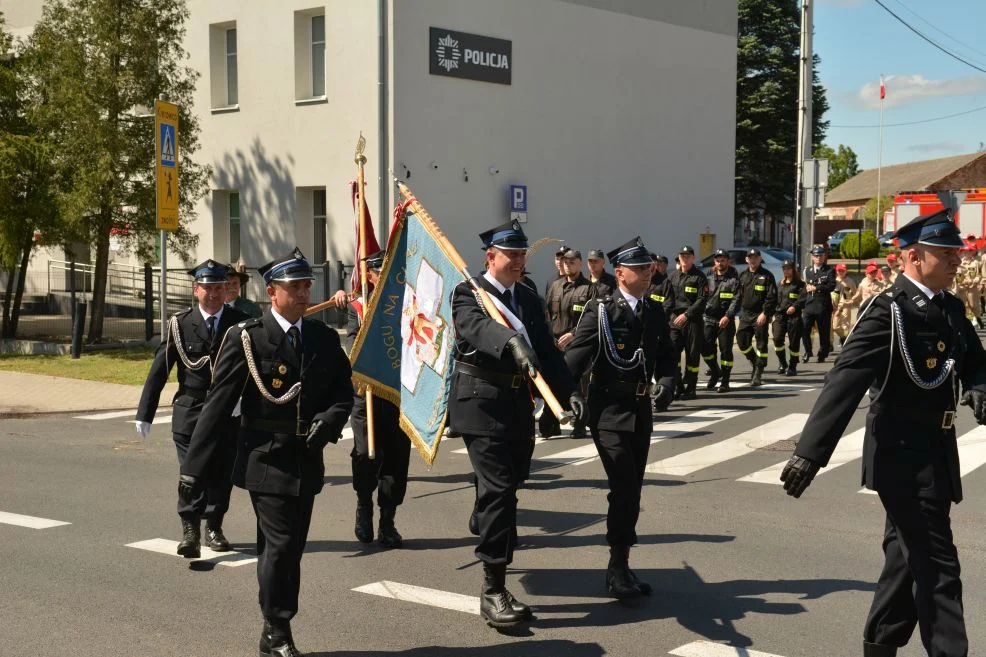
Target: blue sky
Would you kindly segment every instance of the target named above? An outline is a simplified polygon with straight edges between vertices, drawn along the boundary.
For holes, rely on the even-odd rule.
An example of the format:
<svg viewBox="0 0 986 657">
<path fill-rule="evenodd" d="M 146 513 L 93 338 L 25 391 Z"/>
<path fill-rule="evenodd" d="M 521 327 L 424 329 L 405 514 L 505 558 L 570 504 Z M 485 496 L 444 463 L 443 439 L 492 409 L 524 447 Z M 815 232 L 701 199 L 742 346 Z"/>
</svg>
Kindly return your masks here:
<svg viewBox="0 0 986 657">
<path fill-rule="evenodd" d="M 858 154 L 862 169 L 878 165 L 879 135 L 878 127 L 856 129 L 836 126 L 879 125 L 879 75 L 886 77 L 887 97 L 885 101 L 883 165 L 935 158 L 977 151 L 986 139 L 986 74 L 951 58 L 907 29 L 873 0 L 816 0 L 814 50 L 821 58 L 820 76 L 831 106 L 826 118 L 831 122 L 825 142 L 832 147 L 846 143 Z M 986 0 L 881 0 L 885 5 L 913 26 L 982 69 L 986 69 Z M 979 108 L 985 109 L 950 119 L 894 128 L 890 124 L 926 120 Z"/>
</svg>

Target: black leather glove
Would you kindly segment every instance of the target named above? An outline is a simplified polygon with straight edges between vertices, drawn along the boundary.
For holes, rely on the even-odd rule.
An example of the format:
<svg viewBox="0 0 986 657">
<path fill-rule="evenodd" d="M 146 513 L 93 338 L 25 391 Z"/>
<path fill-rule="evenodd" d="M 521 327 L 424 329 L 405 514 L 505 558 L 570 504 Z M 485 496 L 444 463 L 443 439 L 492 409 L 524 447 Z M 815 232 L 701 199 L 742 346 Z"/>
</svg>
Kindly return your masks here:
<svg viewBox="0 0 986 657">
<path fill-rule="evenodd" d="M 671 402 L 673 397 L 673 393 L 671 389 L 661 384 L 657 384 L 654 390 L 654 406 L 660 409 L 666 408 Z"/>
<path fill-rule="evenodd" d="M 962 396 L 960 404 L 962 405 L 969 406 L 972 410 L 976 420 L 980 424 L 986 424 L 986 391 L 974 390 L 966 390 Z"/>
<path fill-rule="evenodd" d="M 199 481 L 197 477 L 190 475 L 181 474 L 179 478 L 178 491 L 179 498 L 185 505 L 191 505 L 196 496 L 200 491 Z"/>
<path fill-rule="evenodd" d="M 780 479 L 784 484 L 784 488 L 787 493 L 795 498 L 799 498 L 807 488 L 820 469 L 820 465 L 809 459 L 794 455 L 785 466 L 781 474 Z"/>
<path fill-rule="evenodd" d="M 328 443 L 337 443 L 340 437 L 339 435 L 332 435 L 327 424 L 321 420 L 316 420 L 311 425 L 306 440 L 306 446 L 310 451 L 317 452 L 321 451 Z"/>
<path fill-rule="evenodd" d="M 586 416 L 585 401 L 584 397 L 578 392 L 570 394 L 569 403 L 573 418 L 574 423 L 580 423 L 584 421 Z"/>
<path fill-rule="evenodd" d="M 537 370 L 537 362 L 536 355 L 522 335 L 518 334 L 510 338 L 505 345 L 505 350 L 508 351 L 522 372 L 525 372 L 533 378 Z"/>
</svg>

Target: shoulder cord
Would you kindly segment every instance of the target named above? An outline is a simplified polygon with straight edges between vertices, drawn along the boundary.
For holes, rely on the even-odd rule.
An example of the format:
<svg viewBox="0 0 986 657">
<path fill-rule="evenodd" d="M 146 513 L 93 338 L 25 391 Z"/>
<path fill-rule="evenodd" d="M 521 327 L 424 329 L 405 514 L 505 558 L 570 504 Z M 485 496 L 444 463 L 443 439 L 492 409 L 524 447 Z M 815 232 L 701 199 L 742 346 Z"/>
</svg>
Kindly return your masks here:
<svg viewBox="0 0 986 657">
<path fill-rule="evenodd" d="M 904 335 L 902 314 L 897 302 L 892 302 L 893 318 L 895 322 L 902 355 L 909 377 L 919 387 L 925 390 L 931 390 L 940 387 L 953 372 L 955 362 L 954 358 L 948 358 L 937 377 L 929 381 L 921 377 L 917 372 L 907 346 Z"/>
<path fill-rule="evenodd" d="M 173 334 L 177 353 L 182 362 L 189 370 L 196 371 L 202 368 L 210 362 L 210 356 L 207 354 L 194 362 L 191 362 L 184 349 L 183 340 L 180 331 L 177 314 L 170 318 L 169 324 L 168 339 L 170 339 Z"/>
<path fill-rule="evenodd" d="M 259 391 L 265 399 L 275 404 L 285 404 L 293 400 L 300 393 L 302 386 L 301 381 L 296 382 L 285 394 L 280 397 L 275 397 L 266 389 L 256 365 L 252 348 L 252 344 L 247 330 L 241 331 L 241 340 L 248 369 Z"/>
<path fill-rule="evenodd" d="M 645 365 L 645 358 L 642 346 L 638 346 L 631 359 L 624 359 L 620 357 L 614 343 L 608 318 L 608 312 L 604 304 L 599 303 L 599 329 L 600 341 L 605 348 L 604 352 L 610 364 L 615 368 L 622 371 L 629 371 Z"/>
</svg>

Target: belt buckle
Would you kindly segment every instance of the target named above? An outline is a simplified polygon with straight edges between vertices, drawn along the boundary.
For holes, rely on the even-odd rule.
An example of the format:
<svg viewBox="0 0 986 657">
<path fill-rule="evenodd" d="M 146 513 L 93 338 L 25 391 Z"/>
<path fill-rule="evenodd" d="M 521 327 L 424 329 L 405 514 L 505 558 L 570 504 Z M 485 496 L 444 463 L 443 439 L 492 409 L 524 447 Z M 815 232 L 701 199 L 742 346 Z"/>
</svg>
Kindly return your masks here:
<svg viewBox="0 0 986 657">
<path fill-rule="evenodd" d="M 641 382 L 637 384 L 635 395 L 638 397 L 647 396 L 648 392 L 646 383 Z"/>
<path fill-rule="evenodd" d="M 954 423 L 956 412 L 957 411 L 951 410 L 944 412 L 941 427 L 944 430 L 952 429 L 954 427 Z"/>
<path fill-rule="evenodd" d="M 519 389 L 523 384 L 525 376 L 521 374 L 514 374 L 511 383 L 511 389 Z"/>
</svg>

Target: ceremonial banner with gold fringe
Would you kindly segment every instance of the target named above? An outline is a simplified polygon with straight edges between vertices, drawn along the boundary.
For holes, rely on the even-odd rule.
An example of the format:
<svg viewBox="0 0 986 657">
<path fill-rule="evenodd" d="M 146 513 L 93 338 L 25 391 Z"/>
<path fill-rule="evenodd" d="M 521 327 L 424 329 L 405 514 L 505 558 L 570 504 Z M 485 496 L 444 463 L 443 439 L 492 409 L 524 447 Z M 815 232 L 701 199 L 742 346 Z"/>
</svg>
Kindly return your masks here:
<svg viewBox="0 0 986 657">
<path fill-rule="evenodd" d="M 400 427 L 407 433 L 421 456 L 429 465 L 434 462 L 446 423 L 446 413 L 453 364 L 454 340 L 450 296 L 454 287 L 465 279 L 447 252 L 441 231 L 427 218 L 403 208 L 398 211 L 397 221 L 392 230 L 380 279 L 366 309 L 363 326 L 355 342 L 351 356 L 354 380 L 361 385 L 369 385 L 375 394 L 400 407 Z"/>
</svg>

